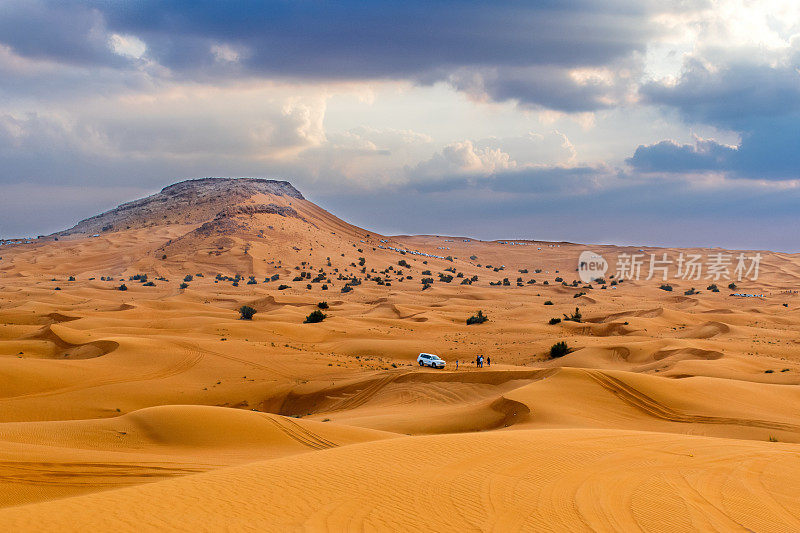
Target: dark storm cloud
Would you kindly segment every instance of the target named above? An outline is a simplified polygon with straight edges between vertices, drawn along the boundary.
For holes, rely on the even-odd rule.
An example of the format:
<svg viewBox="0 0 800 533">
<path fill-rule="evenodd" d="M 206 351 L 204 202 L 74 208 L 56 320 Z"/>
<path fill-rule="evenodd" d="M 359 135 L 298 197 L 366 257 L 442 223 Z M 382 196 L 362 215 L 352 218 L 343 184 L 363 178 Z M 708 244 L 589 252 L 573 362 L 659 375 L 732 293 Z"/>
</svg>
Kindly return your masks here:
<svg viewBox="0 0 800 533">
<path fill-rule="evenodd" d="M 0 30 L 0 41 L 19 56 L 75 64 L 114 65 L 123 68 L 136 68 L 136 61 L 113 54 L 108 44 L 111 34 L 132 35 L 147 44 L 146 59 L 170 69 L 173 75 L 204 81 L 224 77 L 255 76 L 297 79 L 408 79 L 420 83 L 446 81 L 463 90 L 479 90 L 496 100 L 509 100 L 567 111 L 582 111 L 606 107 L 615 88 L 593 83 L 580 83 L 568 76 L 567 69 L 582 67 L 602 67 L 632 59 L 659 30 L 650 20 L 652 14 L 669 8 L 670 3 L 626 0 L 605 1 L 587 0 L 488 3 L 475 1 L 337 2 L 297 1 L 188 2 L 124 1 L 88 1 L 66 7 L 60 2 L 15 0 L 5 5 Z"/>
<path fill-rule="evenodd" d="M 122 66 L 125 62 L 110 49 L 102 15 L 96 11 L 80 5 L 61 2 L 50 2 L 39 0 L 4 0 L 0 6 L 0 43 L 9 46 L 14 53 L 21 56 L 36 59 L 45 59 L 72 65 L 111 65 Z"/>
<path fill-rule="evenodd" d="M 690 61 L 677 84 L 650 83 L 640 89 L 647 102 L 676 108 L 688 123 L 708 124 L 737 132 L 741 138 L 739 146 L 733 149 L 710 140 L 700 141 L 695 145 L 679 145 L 671 141 L 664 141 L 653 145 L 639 146 L 628 162 L 637 170 L 675 172 L 708 170 L 727 172 L 737 177 L 775 179 L 800 179 L 800 67 L 797 55 L 792 62 L 776 66 L 741 62 L 709 68 L 699 61 Z"/>
</svg>

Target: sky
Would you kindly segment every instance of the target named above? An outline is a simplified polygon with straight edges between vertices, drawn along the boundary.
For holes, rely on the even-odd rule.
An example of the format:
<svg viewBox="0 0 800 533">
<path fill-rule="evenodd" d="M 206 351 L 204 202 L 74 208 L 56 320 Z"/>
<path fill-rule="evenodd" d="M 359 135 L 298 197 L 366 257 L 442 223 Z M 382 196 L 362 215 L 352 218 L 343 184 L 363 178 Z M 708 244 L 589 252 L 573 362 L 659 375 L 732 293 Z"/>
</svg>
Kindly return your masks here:
<svg viewBox="0 0 800 533">
<path fill-rule="evenodd" d="M 86 1 L 0 0 L 0 237 L 44 235 L 183 179 L 216 176 L 251 176 L 288 180 L 311 200 L 348 221 L 383 234 L 427 234 L 621 244 L 714 247 L 800 252 L 800 37 L 800 4 L 794 0 L 609 0 L 447 1 L 204 1 L 100 0 Z"/>
</svg>

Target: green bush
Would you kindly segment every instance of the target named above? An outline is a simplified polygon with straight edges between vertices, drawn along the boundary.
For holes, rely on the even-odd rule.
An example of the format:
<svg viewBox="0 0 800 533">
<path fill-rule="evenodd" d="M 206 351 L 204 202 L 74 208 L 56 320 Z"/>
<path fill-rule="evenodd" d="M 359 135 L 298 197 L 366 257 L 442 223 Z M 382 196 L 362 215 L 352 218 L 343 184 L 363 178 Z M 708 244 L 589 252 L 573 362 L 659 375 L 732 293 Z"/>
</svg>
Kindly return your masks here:
<svg viewBox="0 0 800 533">
<path fill-rule="evenodd" d="M 562 357 L 570 352 L 571 350 L 565 341 L 560 341 L 551 346 L 550 351 L 550 358 L 557 358 Z"/>
<path fill-rule="evenodd" d="M 479 324 L 483 323 L 488 321 L 488 317 L 483 314 L 481 310 L 479 310 L 476 315 L 469 317 L 466 321 L 466 325 Z"/>
<path fill-rule="evenodd" d="M 252 307 L 245 305 L 239 309 L 240 319 L 245 320 L 252 320 L 253 316 L 257 313 L 257 310 Z"/>
<path fill-rule="evenodd" d="M 304 321 L 304 323 L 318 323 L 323 321 L 327 316 L 327 315 L 323 313 L 319 310 L 315 310 L 308 315 Z"/>
<path fill-rule="evenodd" d="M 578 307 L 576 307 L 575 311 L 573 314 L 569 315 L 564 314 L 564 320 L 567 321 L 571 321 L 580 323 L 582 319 L 582 315 L 580 312 Z"/>
</svg>

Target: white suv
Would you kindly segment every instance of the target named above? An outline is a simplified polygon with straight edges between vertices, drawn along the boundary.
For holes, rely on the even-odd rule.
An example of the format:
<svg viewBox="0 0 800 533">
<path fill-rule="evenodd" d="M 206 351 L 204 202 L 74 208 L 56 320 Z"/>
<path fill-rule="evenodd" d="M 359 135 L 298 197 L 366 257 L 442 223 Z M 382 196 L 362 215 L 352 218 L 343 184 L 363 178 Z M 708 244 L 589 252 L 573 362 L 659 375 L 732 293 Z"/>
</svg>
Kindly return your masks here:
<svg viewBox="0 0 800 533">
<path fill-rule="evenodd" d="M 420 366 L 428 366 L 434 368 L 439 368 L 441 369 L 445 367 L 445 361 L 440 358 L 436 355 L 427 353 L 420 353 L 418 356 L 417 361 Z"/>
</svg>

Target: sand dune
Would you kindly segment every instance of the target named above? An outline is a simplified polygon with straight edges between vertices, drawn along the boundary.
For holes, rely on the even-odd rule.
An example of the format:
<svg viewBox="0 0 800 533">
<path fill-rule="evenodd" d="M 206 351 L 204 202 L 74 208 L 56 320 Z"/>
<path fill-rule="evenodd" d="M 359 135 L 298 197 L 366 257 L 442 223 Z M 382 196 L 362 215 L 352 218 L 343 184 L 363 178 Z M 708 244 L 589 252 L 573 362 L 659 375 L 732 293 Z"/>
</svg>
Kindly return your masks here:
<svg viewBox="0 0 800 533">
<path fill-rule="evenodd" d="M 800 256 L 763 251 L 760 279 L 737 281 L 737 291 L 764 296 L 743 299 L 701 280 L 674 280 L 672 293 L 659 288 L 660 281 L 632 280 L 588 286 L 573 279 L 581 244 L 484 240 L 442 236 L 385 236 L 350 225 L 307 200 L 287 183 L 252 180 L 243 183 L 191 182 L 83 221 L 70 230 L 23 245 L 3 246 L 0 263 L 0 521 L 3 530 L 420 530 L 424 531 L 593 530 L 727 530 L 780 531 L 799 530 L 800 358 L 798 288 Z M 419 367 L 415 356 L 425 350 L 447 359 L 445 371 Z M 637 247 L 592 246 L 599 254 L 634 253 Z M 571 351 L 551 360 L 550 346 L 564 340 Z M 252 320 L 240 320 L 238 309 L 246 304 L 257 311 Z M 328 316 L 320 323 L 305 323 L 317 308 Z M 466 325 L 480 309 L 489 321 Z M 478 354 L 488 358 L 483 368 L 475 367 Z M 562 320 L 578 309 L 581 321 Z"/>
</svg>

